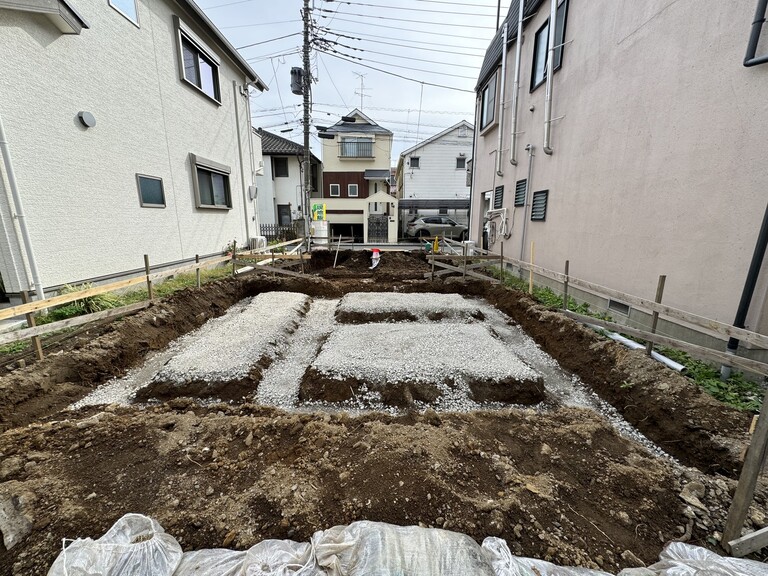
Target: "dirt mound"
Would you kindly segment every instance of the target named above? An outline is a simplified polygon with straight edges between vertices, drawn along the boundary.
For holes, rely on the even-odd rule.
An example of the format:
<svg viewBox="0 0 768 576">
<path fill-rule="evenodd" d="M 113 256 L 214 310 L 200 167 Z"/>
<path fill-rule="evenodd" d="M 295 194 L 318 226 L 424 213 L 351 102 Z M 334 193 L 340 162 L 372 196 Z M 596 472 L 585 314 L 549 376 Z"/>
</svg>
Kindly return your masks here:
<svg viewBox="0 0 768 576">
<path fill-rule="evenodd" d="M 322 255 L 316 261 L 316 253 L 312 255 L 313 267 L 322 278 L 368 278 L 378 281 L 394 281 L 408 279 L 422 279 L 424 274 L 429 270 L 425 254 L 421 252 L 391 251 L 382 252 L 379 265 L 374 269 L 370 271 L 372 252 L 368 250 L 354 251 L 340 251 L 338 256 L 337 265 L 333 268 L 333 259 L 336 253 L 332 251 L 317 253 Z"/>
</svg>

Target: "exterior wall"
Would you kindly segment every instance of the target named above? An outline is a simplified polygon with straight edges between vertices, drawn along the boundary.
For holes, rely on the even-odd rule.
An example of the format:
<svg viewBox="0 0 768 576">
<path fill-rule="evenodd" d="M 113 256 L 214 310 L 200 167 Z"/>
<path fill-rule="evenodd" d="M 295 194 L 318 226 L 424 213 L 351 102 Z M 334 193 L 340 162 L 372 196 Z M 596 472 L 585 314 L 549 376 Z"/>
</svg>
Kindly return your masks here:
<svg viewBox="0 0 768 576">
<path fill-rule="evenodd" d="M 456 159 L 462 155 L 466 162 L 472 156 L 472 141 L 471 132 L 466 131 L 467 136 L 462 138 L 458 136 L 459 132 L 458 128 L 444 136 L 417 149 L 405 156 L 403 166 L 402 198 L 409 199 L 460 199 L 469 198 L 469 188 L 466 181 L 466 168 L 456 169 Z M 419 157 L 420 168 L 410 168 L 410 157 Z"/>
<path fill-rule="evenodd" d="M 323 197 L 326 199 L 335 199 L 339 198 L 343 199 L 350 198 L 348 195 L 348 184 L 358 184 L 358 198 L 367 198 L 372 192 L 372 185 L 369 189 L 369 184 L 364 178 L 364 172 L 331 172 L 327 170 L 323 172 Z M 330 197 L 330 184 L 340 184 L 340 197 Z"/>
<path fill-rule="evenodd" d="M 364 228 L 364 242 L 368 242 L 368 216 L 374 212 L 371 208 L 373 203 L 389 203 L 389 215 L 388 232 L 389 242 L 397 242 L 398 216 L 397 200 L 385 192 L 380 192 L 370 197 L 357 199 L 331 198 L 322 200 L 326 204 L 328 225 L 337 224 L 362 224 Z"/>
<path fill-rule="evenodd" d="M 339 151 L 340 133 L 333 139 L 323 139 L 322 159 L 325 172 L 345 172 L 358 171 L 363 172 L 367 169 L 390 169 L 390 161 L 392 145 L 392 136 L 383 134 L 353 133 L 345 133 L 343 136 L 373 138 L 374 158 L 339 158 Z"/>
<path fill-rule="evenodd" d="M 138 2 L 139 28 L 101 0 L 78 0 L 77 8 L 92 27 L 77 35 L 62 35 L 45 16 L 0 9 L 0 51 L 15 57 L 0 59 L 3 98 L 0 104 L 39 269 L 45 287 L 140 268 L 144 252 L 154 265 L 222 251 L 235 238 L 240 244 L 253 233 L 254 204 L 246 198 L 254 167 L 246 98 L 238 90 L 248 79 L 177 4 L 158 0 Z M 221 106 L 180 80 L 173 15 L 177 16 L 220 57 Z M 196 209 L 189 153 L 229 166 L 232 210 Z M 166 202 L 166 208 L 141 208 L 135 174 L 162 177 Z M 15 276 L 10 258 L 21 259 L 14 240 L 0 238 L 0 270 L 9 292 L 27 287 L 27 280 Z M 11 221 L 4 170 L 0 164 L 0 211 L 4 225 Z M 91 111 L 98 123 L 86 130 L 76 118 L 80 110 Z M 238 147 L 238 123 L 243 160 Z"/>
<path fill-rule="evenodd" d="M 523 41 L 517 151 L 518 166 L 510 165 L 510 112 L 505 115 L 502 177 L 495 175 L 498 127 L 479 131 L 474 162 L 472 237 L 480 242 L 486 193 L 504 184 L 504 207 L 508 208 L 509 238 L 505 240 L 505 255 L 529 257 L 531 241 L 535 243 L 536 264 L 560 271 L 568 258 L 572 276 L 652 299 L 659 274 L 667 274 L 664 303 L 728 323 L 733 320 L 766 204 L 765 188 L 768 168 L 762 157 L 768 118 L 765 96 L 768 66 L 742 67 L 755 2 L 726 4 L 713 0 L 650 1 L 642 3 L 570 0 L 562 68 L 553 75 L 552 156 L 543 153 L 545 85 L 529 92 L 535 33 L 549 16 L 546 5 L 527 23 Z M 523 239 L 523 221 L 529 215 L 513 205 L 515 181 L 529 177 L 529 193 L 549 189 L 546 222 L 528 221 Z M 747 324 L 750 329 L 768 330 L 764 301 L 768 268 L 765 264 Z M 513 88 L 514 44 L 508 53 L 507 101 Z M 533 146 L 532 159 L 524 148 Z"/>
</svg>

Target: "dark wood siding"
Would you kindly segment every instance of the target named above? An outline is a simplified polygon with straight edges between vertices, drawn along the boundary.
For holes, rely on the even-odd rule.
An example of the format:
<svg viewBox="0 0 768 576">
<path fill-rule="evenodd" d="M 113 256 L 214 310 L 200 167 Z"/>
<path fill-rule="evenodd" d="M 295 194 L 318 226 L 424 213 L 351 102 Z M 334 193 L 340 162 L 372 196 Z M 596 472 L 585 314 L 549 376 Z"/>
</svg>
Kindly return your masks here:
<svg viewBox="0 0 768 576">
<path fill-rule="evenodd" d="M 330 184 L 340 184 L 340 196 L 337 198 L 349 198 L 348 193 L 348 184 L 358 184 L 358 196 L 355 198 L 366 198 L 369 196 L 368 191 L 368 183 L 364 178 L 364 172 L 323 172 L 323 198 L 331 198 L 330 193 Z"/>
</svg>

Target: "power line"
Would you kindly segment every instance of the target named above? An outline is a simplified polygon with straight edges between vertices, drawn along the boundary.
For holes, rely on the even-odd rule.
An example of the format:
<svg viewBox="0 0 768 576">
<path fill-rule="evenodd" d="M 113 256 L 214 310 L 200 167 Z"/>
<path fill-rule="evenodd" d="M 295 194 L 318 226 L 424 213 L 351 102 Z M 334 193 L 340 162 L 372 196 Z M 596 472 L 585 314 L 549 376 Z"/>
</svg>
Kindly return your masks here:
<svg viewBox="0 0 768 576">
<path fill-rule="evenodd" d="M 384 107 L 366 107 L 370 110 L 381 111 L 404 112 L 416 112 L 417 108 L 411 109 L 394 108 Z M 467 112 L 450 111 L 422 110 L 422 113 L 429 114 L 442 114 L 463 115 L 467 115 Z M 317 106 L 332 107 L 349 109 L 349 107 L 345 105 L 343 106 L 338 104 L 322 103 L 316 103 Z"/>
<path fill-rule="evenodd" d="M 330 28 L 323 26 L 319 26 L 318 30 L 325 33 L 328 33 L 350 39 L 358 40 L 362 40 L 365 38 L 369 38 L 383 44 L 387 44 L 388 43 L 380 41 L 378 36 L 364 34 L 362 33 L 343 30 L 331 30 Z M 440 46 L 444 47 L 446 43 L 429 42 L 409 39 L 387 36 L 388 39 L 395 40 L 400 40 L 404 42 L 408 42 L 414 44 L 421 44 L 435 46 Z M 475 50 L 483 52 L 486 52 L 486 48 L 476 47 L 463 47 L 463 49 L 470 50 Z M 410 47 L 403 44 L 392 44 L 397 46 Z M 347 34 L 354 34 L 357 36 L 350 36 Z"/>
<path fill-rule="evenodd" d="M 280 81 L 276 82 L 279 100 L 282 107 L 285 108 L 284 104 L 282 100 L 280 89 Z M 274 60 L 270 59 L 270 60 L 273 70 L 275 79 L 277 75 L 277 71 L 274 64 Z M 283 113 L 284 117 L 287 121 L 287 115 L 285 115 L 285 111 Z"/>
<path fill-rule="evenodd" d="M 335 41 L 330 41 L 321 39 L 318 41 L 328 44 L 332 44 L 353 50 L 374 54 L 377 54 L 402 59 L 408 59 L 406 60 L 425 62 L 437 65 L 442 65 L 476 70 L 480 67 L 471 65 L 464 65 L 446 62 L 436 61 L 432 59 L 424 59 L 411 56 L 403 56 L 366 49 L 358 48 L 340 43 Z"/>
<path fill-rule="evenodd" d="M 328 77 L 341 100 L 344 105 L 345 109 L 349 108 L 346 104 L 344 99 L 336 85 L 331 74 L 323 60 L 318 55 L 318 59 L 322 64 L 326 71 L 328 75 Z"/>
<path fill-rule="evenodd" d="M 260 42 L 244 45 L 245 46 L 236 47 L 236 50 L 239 50 L 259 45 L 271 42 L 278 40 L 287 38 L 298 35 L 301 35 L 301 33 L 294 33 L 283 36 L 274 38 Z"/>
<path fill-rule="evenodd" d="M 336 36 L 364 42 L 374 42 L 377 44 L 381 44 L 414 50 L 452 54 L 475 58 L 483 58 L 483 54 L 469 54 L 460 52 L 430 48 L 426 48 L 399 43 L 385 42 L 377 39 L 371 40 L 349 36 L 332 31 L 324 32 L 325 33 L 331 34 Z M 442 46 L 444 44 L 430 43 L 426 43 Z M 470 48 L 477 50 L 483 50 L 481 49 Z"/>
<path fill-rule="evenodd" d="M 278 58 L 295 54 L 301 52 L 300 48 L 297 47 L 292 50 L 288 52 L 276 53 L 266 55 L 262 56 L 257 56 L 246 59 L 247 62 L 256 63 L 264 61 L 270 59 L 274 58 Z"/>
<path fill-rule="evenodd" d="M 407 32 L 414 32 L 420 34 L 425 34 L 443 37 L 458 38 L 479 41 L 483 40 L 476 37 L 463 36 L 437 32 L 430 32 L 416 29 L 404 28 L 400 26 L 389 26 L 382 24 L 367 23 L 349 19 L 339 18 L 335 18 L 340 21 L 349 22 L 359 25 L 372 26 L 379 28 L 384 28 L 397 30 Z"/>
<path fill-rule="evenodd" d="M 417 1 L 441 4 L 447 5 L 462 6 L 482 8 L 497 8 L 497 5 L 479 5 L 466 3 L 462 3 L 450 2 L 439 0 L 414 0 Z"/>
<path fill-rule="evenodd" d="M 348 59 L 344 57 L 329 53 L 323 51 L 323 53 L 335 58 L 383 73 L 405 80 L 435 87 L 462 92 L 465 92 L 474 94 L 474 91 L 466 89 L 444 85 L 418 80 L 375 67 Z"/>
<path fill-rule="evenodd" d="M 389 21 L 406 22 L 414 22 L 413 19 L 394 18 L 390 17 L 352 13 L 344 13 L 345 15 Z M 496 27 L 470 25 L 466 24 L 450 23 L 422 22 L 421 23 L 438 26 L 445 26 L 467 28 L 469 28 L 496 30 Z M 324 9 L 318 9 L 323 12 L 334 13 L 335 15 L 335 11 Z M 320 17 L 325 18 L 329 17 L 321 13 Z"/>
<path fill-rule="evenodd" d="M 268 25 L 291 23 L 301 22 L 301 20 L 287 20 L 289 21 L 266 22 L 262 22 L 253 24 L 242 25 L 228 26 L 224 26 L 218 28 L 222 29 L 229 29 L 250 27 Z"/>
<path fill-rule="evenodd" d="M 355 2 L 351 2 L 342 0 L 335 0 L 339 4 L 344 4 L 356 6 L 364 6 L 369 7 L 384 8 L 392 10 L 402 10 L 433 13 L 442 14 L 447 14 L 469 16 L 495 17 L 495 14 L 483 14 L 477 13 L 457 12 L 425 9 L 401 7 L 399 6 L 376 4 L 371 4 Z M 327 11 L 324 8 L 323 11 Z"/>
<path fill-rule="evenodd" d="M 404 66 L 399 66 L 399 68 L 431 74 L 471 80 L 475 80 L 477 78 L 473 76 L 458 75 L 446 73 L 437 71 Z M 333 52 L 351 59 L 359 61 L 363 61 L 386 65 L 392 65 L 388 62 L 376 61 L 368 58 L 364 59 L 346 54 L 333 49 L 329 49 Z M 330 52 L 327 52 L 323 50 L 319 50 L 319 51 L 330 55 L 334 55 Z"/>
</svg>

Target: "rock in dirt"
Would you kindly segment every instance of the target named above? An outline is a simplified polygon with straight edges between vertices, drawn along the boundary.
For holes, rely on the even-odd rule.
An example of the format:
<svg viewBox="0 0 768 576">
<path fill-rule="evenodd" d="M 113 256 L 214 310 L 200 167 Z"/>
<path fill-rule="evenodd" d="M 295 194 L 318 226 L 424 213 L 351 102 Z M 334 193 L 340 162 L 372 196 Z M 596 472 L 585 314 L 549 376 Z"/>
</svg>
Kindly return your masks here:
<svg viewBox="0 0 768 576">
<path fill-rule="evenodd" d="M 24 513 L 24 509 L 26 504 L 35 499 L 33 494 L 15 495 L 0 497 L 0 531 L 3 537 L 3 542 L 7 551 L 25 539 L 24 538 L 32 532 L 33 524 L 30 520 Z"/>
<path fill-rule="evenodd" d="M 700 498 L 705 496 L 705 488 L 703 484 L 699 482 L 689 482 L 683 489 L 679 495 L 681 499 L 687 503 L 708 513 L 707 509 L 700 500 Z"/>
<path fill-rule="evenodd" d="M 17 456 L 14 456 L 3 459 L 0 463 L 0 481 L 4 481 L 20 473 L 24 464 L 24 460 Z"/>
<path fill-rule="evenodd" d="M 630 567 L 644 567 L 647 565 L 630 550 L 625 550 L 621 555 L 622 560 Z"/>
</svg>

